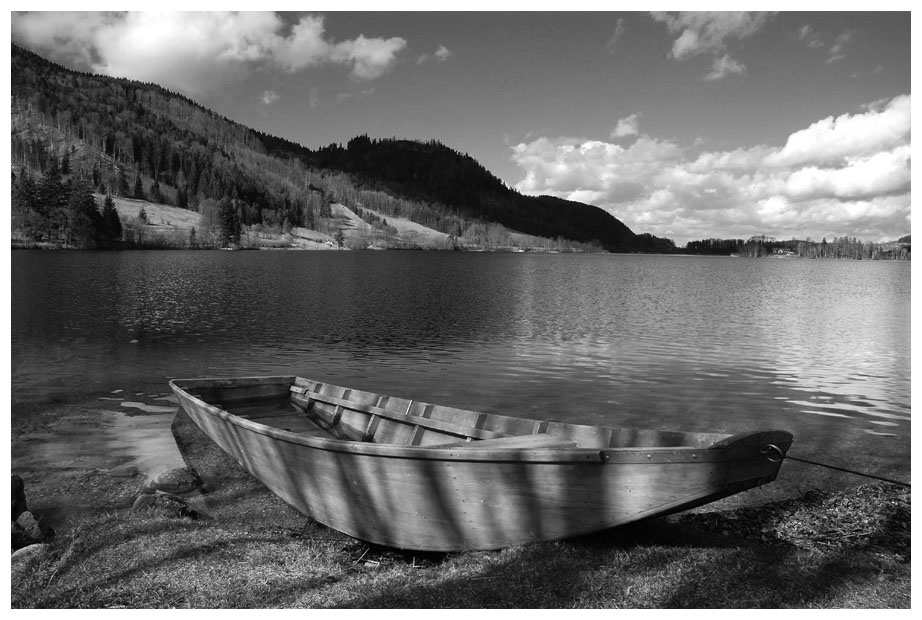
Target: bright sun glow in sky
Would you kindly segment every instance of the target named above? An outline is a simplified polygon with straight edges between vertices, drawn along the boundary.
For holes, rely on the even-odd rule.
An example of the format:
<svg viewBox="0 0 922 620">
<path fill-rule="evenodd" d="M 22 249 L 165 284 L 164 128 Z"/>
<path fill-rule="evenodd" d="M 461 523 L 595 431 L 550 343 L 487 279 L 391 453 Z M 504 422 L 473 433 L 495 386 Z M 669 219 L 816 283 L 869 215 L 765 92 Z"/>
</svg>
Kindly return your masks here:
<svg viewBox="0 0 922 620">
<path fill-rule="evenodd" d="M 761 233 L 782 238 L 857 236 L 867 241 L 891 240 L 910 233 L 911 187 L 911 34 L 909 6 L 881 7 L 904 12 L 652 13 L 573 12 L 569 13 L 483 12 L 475 1 L 470 13 L 372 12 L 12 13 L 12 41 L 70 68 L 160 84 L 249 127 L 315 148 L 360 135 L 438 140 L 475 158 L 510 185 L 527 194 L 548 194 L 601 206 L 635 230 L 671 238 L 678 243 L 711 237 L 744 238 Z"/>
</svg>

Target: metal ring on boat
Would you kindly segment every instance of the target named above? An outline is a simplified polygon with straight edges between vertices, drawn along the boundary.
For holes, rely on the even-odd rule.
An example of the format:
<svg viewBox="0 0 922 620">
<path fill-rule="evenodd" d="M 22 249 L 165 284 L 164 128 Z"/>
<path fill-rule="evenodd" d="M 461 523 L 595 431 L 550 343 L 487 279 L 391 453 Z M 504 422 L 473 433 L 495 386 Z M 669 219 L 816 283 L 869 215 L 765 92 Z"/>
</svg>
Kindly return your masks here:
<svg viewBox="0 0 922 620">
<path fill-rule="evenodd" d="M 785 455 L 780 448 L 773 444 L 768 444 L 760 450 L 760 453 L 764 455 L 769 461 L 774 463 L 781 462 L 785 457 Z M 776 456 L 772 456 L 774 452 Z"/>
</svg>

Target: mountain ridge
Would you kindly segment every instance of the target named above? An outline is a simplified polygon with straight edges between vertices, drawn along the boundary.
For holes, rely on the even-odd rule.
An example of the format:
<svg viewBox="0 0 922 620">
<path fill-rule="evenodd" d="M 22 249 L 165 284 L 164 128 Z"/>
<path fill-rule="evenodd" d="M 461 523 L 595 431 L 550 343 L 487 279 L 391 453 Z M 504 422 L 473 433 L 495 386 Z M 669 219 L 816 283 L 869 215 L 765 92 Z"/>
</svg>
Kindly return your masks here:
<svg viewBox="0 0 922 620">
<path fill-rule="evenodd" d="M 545 196 L 525 196 L 510 188 L 472 158 L 438 142 L 397 139 L 371 140 L 367 135 L 354 137 L 344 146 L 334 144 L 314 150 L 294 142 L 249 128 L 159 85 L 72 71 L 12 44 L 12 160 L 20 169 L 41 175 L 58 162 L 90 181 L 94 188 L 127 196 L 133 179 L 143 195 L 161 197 L 164 203 L 200 211 L 204 202 L 232 199 L 243 226 L 304 227 L 331 234 L 332 202 L 339 202 L 353 210 L 370 209 L 385 217 L 401 216 L 459 239 L 472 227 L 487 224 L 538 237 L 567 240 L 616 252 L 670 250 L 672 241 L 636 234 L 609 213 L 591 205 Z"/>
</svg>

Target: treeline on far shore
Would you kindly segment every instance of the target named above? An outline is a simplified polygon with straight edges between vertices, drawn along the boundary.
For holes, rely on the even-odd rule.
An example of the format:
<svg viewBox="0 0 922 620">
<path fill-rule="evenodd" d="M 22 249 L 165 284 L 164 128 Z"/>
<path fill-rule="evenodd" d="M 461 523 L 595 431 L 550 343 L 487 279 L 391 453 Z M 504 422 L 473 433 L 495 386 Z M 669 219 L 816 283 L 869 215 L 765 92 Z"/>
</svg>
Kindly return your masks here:
<svg viewBox="0 0 922 620">
<path fill-rule="evenodd" d="M 830 242 L 824 238 L 819 242 L 809 240 L 780 240 L 760 234 L 747 240 L 739 239 L 710 239 L 687 242 L 684 253 L 706 255 L 736 255 L 755 258 L 781 256 L 820 259 L 877 260 L 911 260 L 911 236 L 908 235 L 892 242 L 865 242 L 855 237 L 846 236 L 833 238 Z"/>
</svg>

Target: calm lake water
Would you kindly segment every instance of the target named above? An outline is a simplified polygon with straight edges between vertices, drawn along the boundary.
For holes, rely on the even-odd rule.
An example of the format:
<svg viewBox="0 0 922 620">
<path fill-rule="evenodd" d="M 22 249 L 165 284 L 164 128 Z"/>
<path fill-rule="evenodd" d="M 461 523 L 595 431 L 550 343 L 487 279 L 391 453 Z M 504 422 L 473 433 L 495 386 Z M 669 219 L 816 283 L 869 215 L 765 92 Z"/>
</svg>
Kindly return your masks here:
<svg viewBox="0 0 922 620">
<path fill-rule="evenodd" d="M 766 427 L 789 429 L 796 435 L 791 455 L 908 481 L 910 468 L 910 263 L 617 255 L 556 255 L 411 252 L 133 252 L 113 253 L 12 251 L 12 399 L 15 404 L 75 401 L 112 392 L 163 394 L 171 377 L 289 374 L 448 405 L 526 417 L 654 428 L 730 432 Z"/>
</svg>

